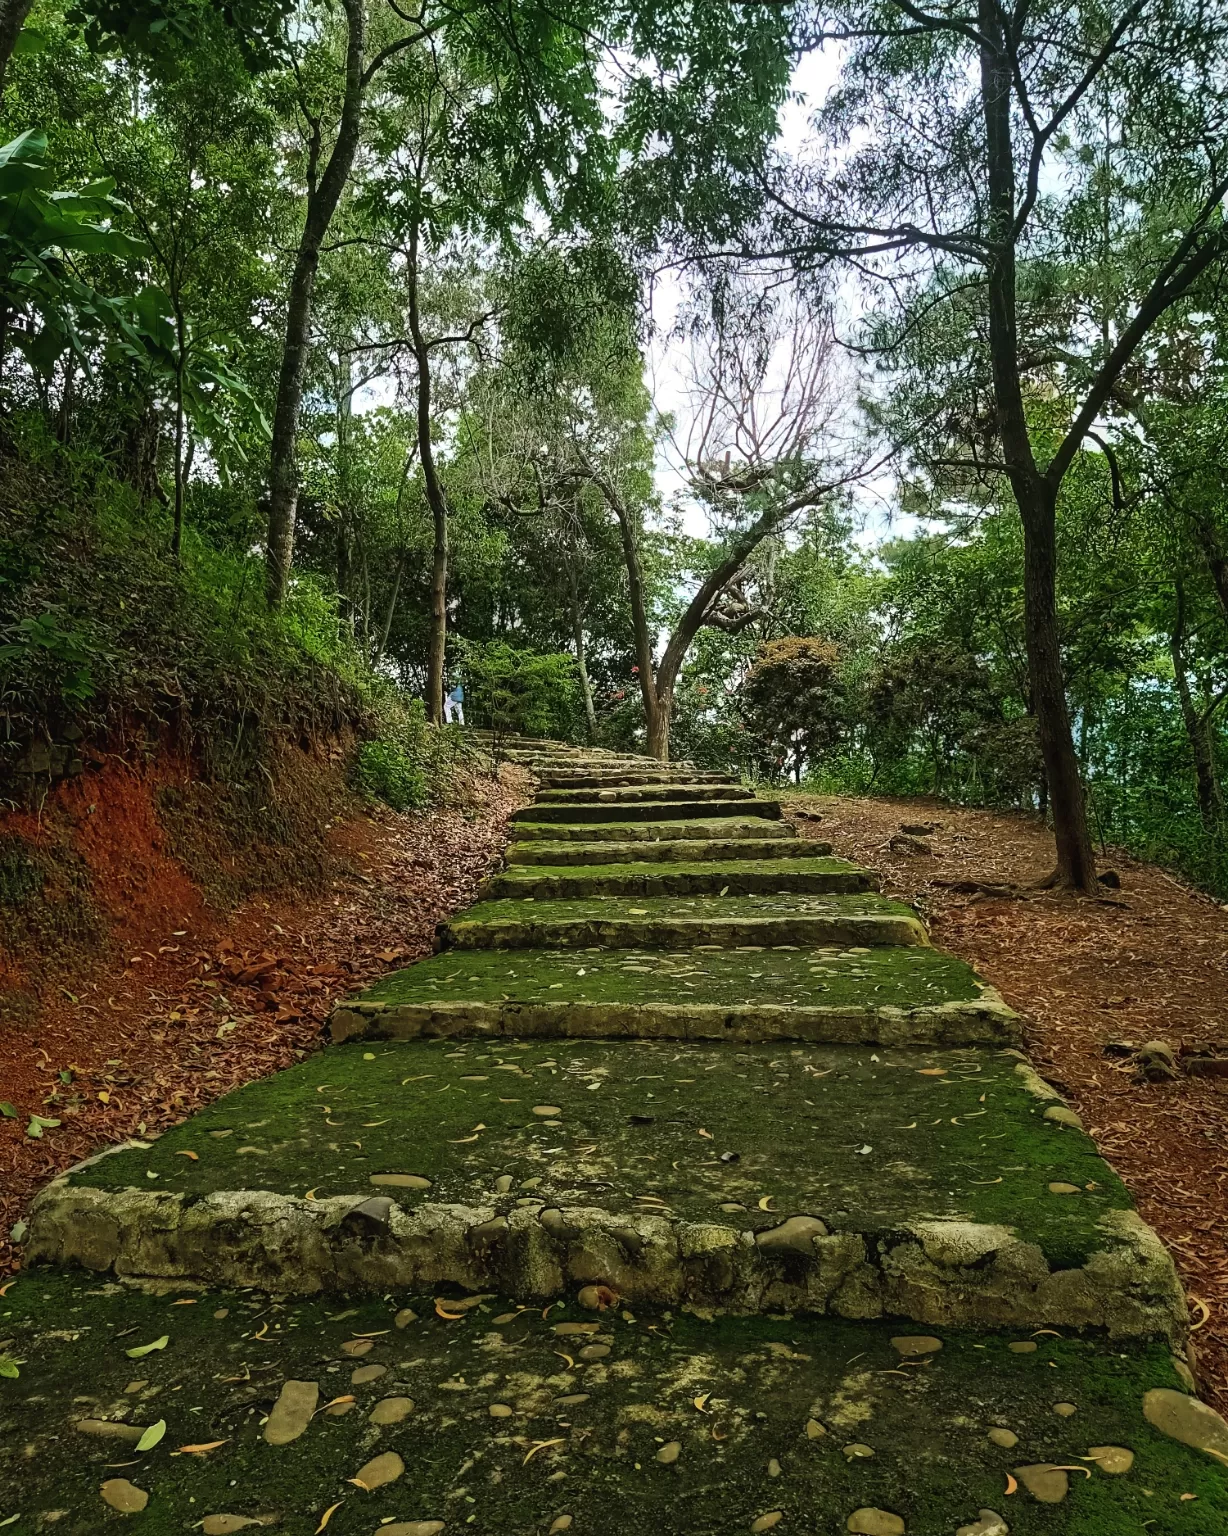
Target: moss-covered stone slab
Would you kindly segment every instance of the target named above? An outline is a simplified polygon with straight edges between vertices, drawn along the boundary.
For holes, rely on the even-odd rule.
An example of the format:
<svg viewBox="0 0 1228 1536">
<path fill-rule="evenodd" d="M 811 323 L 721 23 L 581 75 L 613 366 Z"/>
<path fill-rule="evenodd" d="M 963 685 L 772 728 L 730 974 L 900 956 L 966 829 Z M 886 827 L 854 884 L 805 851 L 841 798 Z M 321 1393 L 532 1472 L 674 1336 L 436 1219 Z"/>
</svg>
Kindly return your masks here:
<svg viewBox="0 0 1228 1536">
<path fill-rule="evenodd" d="M 693 807 L 690 802 L 675 800 L 645 803 L 624 803 L 591 799 L 579 804 L 535 803 L 512 814 L 511 821 L 518 824 L 523 821 L 566 824 L 625 821 L 684 821 Z M 705 819 L 730 817 L 747 818 L 753 817 L 771 821 L 781 820 L 782 814 L 780 802 L 752 797 L 745 798 L 726 798 L 704 801 L 699 812 Z"/>
<path fill-rule="evenodd" d="M 714 784 L 698 783 L 689 778 L 684 782 L 673 781 L 668 783 L 594 789 L 570 787 L 544 787 L 537 793 L 536 804 L 639 804 L 666 801 L 699 805 L 708 801 L 750 800 L 756 798 L 753 790 L 726 782 Z"/>
<path fill-rule="evenodd" d="M 791 823 L 779 820 L 698 817 L 684 820 L 593 822 L 570 825 L 562 823 L 540 823 L 529 820 L 518 820 L 513 829 L 517 844 L 532 840 L 597 842 L 602 841 L 675 841 L 685 839 L 703 840 L 802 841 Z"/>
<path fill-rule="evenodd" d="M 458 949 L 580 947 L 689 949 L 702 943 L 725 947 L 790 945 L 811 949 L 821 946 L 912 945 L 929 943 L 924 927 L 910 906 L 874 894 L 846 896 L 785 895 L 712 898 L 643 898 L 632 911 L 626 899 L 609 897 L 564 901 L 499 900 L 478 903 L 446 924 L 440 936 L 444 947 Z"/>
<path fill-rule="evenodd" d="M 539 777 L 543 786 L 593 790 L 642 785 L 692 784 L 733 785 L 739 782 L 736 775 L 712 771 L 647 770 L 639 768 L 611 769 L 569 768 L 544 770 Z"/>
<path fill-rule="evenodd" d="M 147 1536 L 178 1536 L 226 1513 L 293 1536 L 311 1536 L 330 1507 L 329 1536 L 464 1530 L 503 1536 L 641 1536 L 645 1528 L 691 1536 L 730 1536 L 779 1511 L 778 1532 L 837 1536 L 858 1507 L 896 1512 L 910 1536 L 953 1536 L 987 1509 L 1004 1514 L 1013 1536 L 1216 1536 L 1228 1526 L 1228 1468 L 1156 1432 L 1139 1410 L 1147 1391 L 1182 1388 L 1168 1349 L 1160 1342 L 1114 1343 L 1097 1336 L 1042 1337 L 1034 1354 L 1010 1352 L 1020 1333 L 942 1331 L 940 1352 L 904 1368 L 892 1343 L 898 1324 L 789 1316 L 737 1317 L 682 1308 L 526 1309 L 498 1293 L 457 1308 L 446 1291 L 285 1299 L 219 1289 L 151 1294 L 73 1273 L 23 1275 L 0 1302 L 0 1335 L 21 1363 L 19 1379 L 0 1379 L 0 1521 L 17 1514 L 14 1532 L 93 1536 L 125 1525 L 99 1498 L 102 1481 L 124 1475 L 150 1494 L 147 1509 L 127 1522 Z M 302 1436 L 282 1447 L 266 1444 L 261 1427 L 286 1380 L 318 1382 L 320 1401 L 354 1399 L 315 1416 Z M 83 1400 L 134 1423 L 168 1422 L 162 1443 L 138 1459 L 71 1431 Z M 1045 1506 L 1022 1489 L 1007 1496 L 1008 1477 L 1024 1462 L 1078 1467 L 1063 1503 Z M 375 1454 L 396 1453 L 411 1472 L 370 1493 L 348 1482 Z M 365 1339 L 383 1376 L 356 1386 L 348 1346 Z M 1130 1447 L 1135 1459 L 1126 1475 L 1109 1474 L 1089 1452 L 1105 1446 Z M 391 1398 L 413 1403 L 407 1417 L 380 1427 L 376 1405 Z M 125 1347 L 167 1334 L 166 1348 L 134 1363 Z M 994 1444 L 988 1432 L 1009 1428 L 1018 1440 L 1011 1450 Z M 1071 1419 L 1053 1413 L 1059 1400 L 1077 1405 Z M 175 1455 L 181 1445 L 214 1445 L 212 1451 Z M 845 1456 L 852 1443 L 867 1445 L 872 1456 Z"/>
<path fill-rule="evenodd" d="M 482 895 L 495 898 L 548 899 L 599 896 L 740 896 L 777 893 L 850 894 L 874 889 L 875 879 L 869 872 L 840 858 L 821 857 L 763 861 L 733 859 L 722 862 L 661 865 L 642 863 L 570 867 L 518 865 L 509 867 L 486 883 Z"/>
<path fill-rule="evenodd" d="M 568 1044 L 562 1052 L 423 1041 L 380 1049 L 339 1048 L 230 1094 L 149 1146 L 133 1146 L 80 1167 L 42 1191 L 30 1211 L 29 1257 L 103 1271 L 300 1291 L 451 1282 L 475 1290 L 498 1286 L 524 1298 L 550 1298 L 584 1282 L 606 1285 L 628 1298 L 762 1311 L 797 1308 L 849 1317 L 899 1316 L 927 1325 L 1099 1326 L 1116 1336 L 1182 1335 L 1185 1303 L 1167 1252 L 1134 1212 L 1124 1187 L 1084 1133 L 1046 1121 L 1034 1074 L 1010 1052 L 696 1047 L 648 1043 Z M 1063 1198 L 1050 1193 L 1055 1182 L 1078 1192 Z"/>
<path fill-rule="evenodd" d="M 1016 1044 L 1020 1021 L 995 992 L 959 961 L 923 946 L 797 952 L 791 948 L 739 951 L 713 945 L 684 956 L 663 951 L 450 951 L 389 976 L 365 993 L 335 1008 L 327 1024 L 332 1040 L 473 1036 L 593 1039 L 658 1039 L 740 1042 L 799 1040 L 880 1044 Z"/>
<path fill-rule="evenodd" d="M 552 842 L 536 839 L 510 844 L 505 855 L 507 865 L 553 865 L 559 867 L 592 864 L 629 863 L 646 861 L 687 863 L 737 860 L 794 859 L 831 855 L 831 844 L 788 837 L 764 839 L 641 839 L 622 842 L 597 841 L 590 843 L 580 841 Z"/>
</svg>

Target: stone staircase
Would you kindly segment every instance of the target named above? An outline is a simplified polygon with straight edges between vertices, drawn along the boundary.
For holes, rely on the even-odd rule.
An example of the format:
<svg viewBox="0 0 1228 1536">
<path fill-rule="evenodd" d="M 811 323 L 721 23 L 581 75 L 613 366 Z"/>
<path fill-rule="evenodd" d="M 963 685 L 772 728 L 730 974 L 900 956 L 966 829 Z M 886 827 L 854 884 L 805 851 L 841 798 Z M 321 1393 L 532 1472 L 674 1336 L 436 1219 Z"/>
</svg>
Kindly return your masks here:
<svg viewBox="0 0 1228 1536">
<path fill-rule="evenodd" d="M 335 1008 L 324 1052 L 231 1094 L 153 1143 L 118 1147 L 53 1182 L 33 1206 L 27 1252 L 50 1307 L 95 1308 L 81 1270 L 162 1291 L 204 1286 L 213 1297 L 268 1293 L 280 1336 L 272 1376 L 312 1384 L 357 1354 L 400 1376 L 406 1425 L 348 1436 L 332 1431 L 278 1497 L 289 1530 L 313 1530 L 347 1454 L 410 1442 L 421 1461 L 412 1519 L 381 1527 L 418 1536 L 473 1522 L 480 1531 L 632 1533 L 649 1517 L 665 1532 L 847 1531 L 865 1536 L 1228 1530 L 1228 1427 L 1192 1396 L 1185 1301 L 1170 1258 L 1070 1110 L 1021 1054 L 1019 1020 L 969 968 L 933 947 L 914 911 L 877 893 L 875 876 L 797 834 L 779 805 L 723 775 L 548 742 L 502 742 L 537 777 L 537 798 L 515 816 L 506 860 L 471 908 L 441 927 L 438 952 Z M 331 1531 L 374 1531 L 343 1497 Z M 449 1466 L 476 1467 L 491 1474 L 459 1495 Z M 402 1511 L 392 1492 L 364 1507 L 391 1521 Z M 258 1352 L 250 1331 L 225 1346 L 245 1361 Z M 172 1498 L 223 1498 L 224 1483 L 204 1477 L 197 1493 Z"/>
</svg>

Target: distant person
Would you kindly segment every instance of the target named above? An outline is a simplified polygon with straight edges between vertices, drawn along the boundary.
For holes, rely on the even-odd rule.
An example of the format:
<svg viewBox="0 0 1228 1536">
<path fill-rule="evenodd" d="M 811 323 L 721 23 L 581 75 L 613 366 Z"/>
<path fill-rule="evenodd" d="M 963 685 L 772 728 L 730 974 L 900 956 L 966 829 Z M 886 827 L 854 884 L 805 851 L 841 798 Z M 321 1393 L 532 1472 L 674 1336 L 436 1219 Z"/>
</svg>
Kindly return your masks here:
<svg viewBox="0 0 1228 1536">
<path fill-rule="evenodd" d="M 445 724 L 457 723 L 463 726 L 465 722 L 463 708 L 464 693 L 462 684 L 458 683 L 445 698 L 444 702 Z"/>
</svg>

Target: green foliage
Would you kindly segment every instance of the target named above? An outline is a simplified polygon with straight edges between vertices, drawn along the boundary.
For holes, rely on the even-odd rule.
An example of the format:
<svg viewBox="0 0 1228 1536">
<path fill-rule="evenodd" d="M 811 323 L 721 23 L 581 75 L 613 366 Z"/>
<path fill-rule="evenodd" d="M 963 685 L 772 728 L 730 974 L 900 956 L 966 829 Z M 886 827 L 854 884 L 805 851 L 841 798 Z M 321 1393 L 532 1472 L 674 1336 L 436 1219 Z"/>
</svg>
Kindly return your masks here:
<svg viewBox="0 0 1228 1536">
<path fill-rule="evenodd" d="M 830 641 L 817 637 L 788 636 L 762 644 L 741 688 L 743 716 L 766 773 L 775 778 L 790 756 L 815 768 L 840 736 L 846 717 L 844 693 L 838 673 L 839 651 Z"/>
<path fill-rule="evenodd" d="M 385 686 L 379 690 L 372 713 L 371 736 L 359 744 L 351 771 L 351 782 L 367 798 L 382 801 L 397 811 L 420 810 L 445 798 L 464 749 L 456 731 L 436 729 L 427 723 L 424 703 L 419 699 L 407 699 Z"/>
<path fill-rule="evenodd" d="M 466 679 L 466 718 L 471 724 L 489 726 L 498 735 L 509 733 L 568 739 L 576 732 L 580 717 L 580 700 L 575 658 L 565 653 L 543 654 L 514 647 L 503 640 L 484 643 L 466 643 L 461 650 L 461 669 Z"/>
</svg>

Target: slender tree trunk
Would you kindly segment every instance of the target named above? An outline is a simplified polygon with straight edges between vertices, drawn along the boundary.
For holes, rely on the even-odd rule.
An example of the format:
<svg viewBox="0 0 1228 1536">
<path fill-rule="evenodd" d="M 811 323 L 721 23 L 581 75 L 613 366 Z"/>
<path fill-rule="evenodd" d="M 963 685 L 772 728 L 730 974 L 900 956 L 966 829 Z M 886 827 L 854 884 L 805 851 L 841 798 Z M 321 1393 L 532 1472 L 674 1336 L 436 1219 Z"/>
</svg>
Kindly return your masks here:
<svg viewBox="0 0 1228 1536">
<path fill-rule="evenodd" d="M 986 264 L 989 317 L 989 338 L 997 421 L 1007 471 L 1023 526 L 1025 579 L 1025 638 L 1031 688 L 1054 825 L 1057 865 L 1052 883 L 1093 893 L 1098 887 L 1083 787 L 1073 740 L 1061 661 L 1056 602 L 1056 500 L 1058 487 L 1039 471 L 1032 451 L 1021 387 L 1016 311 L 1015 204 L 1015 165 L 1011 134 L 1012 83 L 997 0 L 978 0 L 978 24 L 988 43 L 981 51 L 981 96 L 986 135 L 989 245 Z"/>
<path fill-rule="evenodd" d="M 619 526 L 628 581 L 628 592 L 632 619 L 634 648 L 645 717 L 647 746 L 649 754 L 663 761 L 668 760 L 669 715 L 662 721 L 654 675 L 652 647 L 646 611 L 642 570 L 636 538 L 629 511 L 623 501 L 608 484 L 603 482 L 600 487 L 614 509 Z"/>
<path fill-rule="evenodd" d="M 1170 639 L 1170 649 L 1178 698 L 1194 765 L 1199 813 L 1209 832 L 1223 826 L 1225 809 L 1218 777 L 1209 718 L 1196 707 L 1191 694 L 1184 660 L 1184 594 L 1182 585 L 1178 582 L 1176 594 L 1176 611 Z"/>
<path fill-rule="evenodd" d="M 586 664 L 586 649 L 582 610 L 579 597 L 578 583 L 573 559 L 567 557 L 566 562 L 569 585 L 569 593 L 578 671 L 585 713 L 588 739 L 594 741 L 597 731 L 597 723 L 591 685 Z"/>
<path fill-rule="evenodd" d="M 430 349 L 421 327 L 418 276 L 419 230 L 415 222 L 412 232 L 406 273 L 410 330 L 417 371 L 417 429 L 419 457 L 423 468 L 424 486 L 433 521 L 433 546 L 431 580 L 431 608 L 426 701 L 428 719 L 439 726 L 444 720 L 444 683 L 446 654 L 448 561 L 449 555 L 447 498 L 433 457 Z"/>
<path fill-rule="evenodd" d="M 7 67 L 15 47 L 17 38 L 32 7 L 33 0 L 0 0 L 0 92 L 4 89 Z"/>
<path fill-rule="evenodd" d="M 1056 843 L 1057 867 L 1051 883 L 1093 893 L 1098 885 L 1085 797 L 1066 698 L 1056 604 L 1055 504 L 1050 488 L 1043 480 L 1035 485 L 1029 502 L 1016 491 L 1024 526 L 1024 601 L 1025 638 L 1040 745 Z"/>
<path fill-rule="evenodd" d="M 343 103 L 335 141 L 320 180 L 309 188 L 306 217 L 291 276 L 285 335 L 277 389 L 270 458 L 270 497 L 266 557 L 266 593 L 270 606 L 278 606 L 285 600 L 293 555 L 298 489 L 296 443 L 309 352 L 313 294 L 322 246 L 352 169 L 360 139 L 364 88 L 363 70 L 366 30 L 366 0 L 343 0 L 348 29 Z"/>
<path fill-rule="evenodd" d="M 185 470 L 184 455 L 185 433 L 185 413 L 184 409 L 185 329 L 182 314 L 176 314 L 178 350 L 175 379 L 175 408 L 173 486 L 173 527 L 171 552 L 176 565 L 181 562 L 184 506 L 184 486 Z"/>
<path fill-rule="evenodd" d="M 381 627 L 375 660 L 382 659 L 387 650 L 391 629 L 396 611 L 405 563 L 405 553 L 403 549 L 398 556 L 392 586 L 385 613 L 384 623 Z"/>
</svg>

